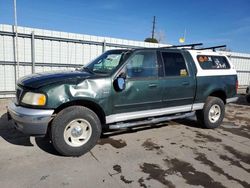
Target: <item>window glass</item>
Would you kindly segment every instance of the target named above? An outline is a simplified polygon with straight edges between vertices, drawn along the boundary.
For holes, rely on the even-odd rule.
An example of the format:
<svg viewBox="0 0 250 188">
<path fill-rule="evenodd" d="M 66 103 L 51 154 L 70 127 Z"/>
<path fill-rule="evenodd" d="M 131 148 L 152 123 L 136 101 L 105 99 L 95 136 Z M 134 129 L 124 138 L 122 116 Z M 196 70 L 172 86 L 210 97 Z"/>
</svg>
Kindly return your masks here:
<svg viewBox="0 0 250 188">
<path fill-rule="evenodd" d="M 129 61 L 127 65 L 127 74 L 129 78 L 144 77 L 154 77 L 158 76 L 158 69 L 156 52 L 152 51 L 143 51 L 139 52 L 138 52 L 133 55 L 132 56 L 128 61 Z"/>
<path fill-rule="evenodd" d="M 84 66 L 79 70 L 87 71 L 93 74 L 108 75 L 115 71 L 119 66 L 120 65 L 130 56 L 131 52 L 130 50 L 109 50 L 102 54 L 98 57 L 85 66 Z"/>
<path fill-rule="evenodd" d="M 184 58 L 183 58 L 182 54 L 178 53 L 168 52 L 162 52 L 163 62 L 164 60 L 165 74 L 167 76 L 188 76 L 188 72 Z"/>
<path fill-rule="evenodd" d="M 197 56 L 197 59 L 202 69 L 229 69 L 230 67 L 230 66 L 226 58 L 222 56 L 212 56 L 201 55 Z"/>
<path fill-rule="evenodd" d="M 119 63 L 121 56 L 121 54 L 108 54 L 106 58 L 100 59 L 95 65 L 94 63 L 93 72 L 108 72 L 114 69 Z"/>
</svg>

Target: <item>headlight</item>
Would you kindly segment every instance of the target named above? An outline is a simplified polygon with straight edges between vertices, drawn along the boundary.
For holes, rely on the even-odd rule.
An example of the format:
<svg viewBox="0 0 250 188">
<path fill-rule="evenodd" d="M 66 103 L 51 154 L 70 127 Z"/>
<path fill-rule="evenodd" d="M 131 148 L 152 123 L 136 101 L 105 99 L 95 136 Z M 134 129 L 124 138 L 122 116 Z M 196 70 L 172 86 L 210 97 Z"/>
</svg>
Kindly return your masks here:
<svg viewBox="0 0 250 188">
<path fill-rule="evenodd" d="M 29 104 L 29 105 L 44 106 L 46 103 L 46 96 L 43 94 L 37 93 L 27 92 L 22 99 L 22 103 Z"/>
</svg>

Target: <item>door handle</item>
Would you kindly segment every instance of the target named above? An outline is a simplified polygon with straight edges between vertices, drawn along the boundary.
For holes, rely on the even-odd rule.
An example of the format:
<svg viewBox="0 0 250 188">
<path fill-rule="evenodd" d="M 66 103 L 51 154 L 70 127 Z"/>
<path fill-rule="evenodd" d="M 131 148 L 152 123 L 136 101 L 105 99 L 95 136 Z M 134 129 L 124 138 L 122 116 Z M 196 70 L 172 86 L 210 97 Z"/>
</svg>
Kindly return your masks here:
<svg viewBox="0 0 250 188">
<path fill-rule="evenodd" d="M 151 88 L 157 87 L 157 84 L 152 84 L 154 83 L 147 85 Z"/>
<path fill-rule="evenodd" d="M 185 86 L 190 85 L 190 83 L 186 81 L 181 83 L 183 84 L 181 85 Z"/>
</svg>

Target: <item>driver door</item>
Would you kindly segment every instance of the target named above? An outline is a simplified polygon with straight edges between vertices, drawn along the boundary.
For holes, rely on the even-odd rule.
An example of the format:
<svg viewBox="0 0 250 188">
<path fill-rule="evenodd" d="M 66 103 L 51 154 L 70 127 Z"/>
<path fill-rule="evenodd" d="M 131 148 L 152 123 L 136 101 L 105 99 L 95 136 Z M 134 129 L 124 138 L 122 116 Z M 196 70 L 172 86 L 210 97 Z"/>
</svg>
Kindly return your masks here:
<svg viewBox="0 0 250 188">
<path fill-rule="evenodd" d="M 113 114 L 123 113 L 130 112 L 137 112 L 144 110 L 148 110 L 155 109 L 161 107 L 162 97 L 160 83 L 159 78 L 158 80 L 159 68 L 160 67 L 158 64 L 156 51 L 152 50 L 142 50 L 140 51 L 134 52 L 128 60 L 126 65 L 121 73 L 125 71 L 126 77 L 126 87 L 123 91 L 119 92 L 113 90 L 113 100 L 112 98 L 113 106 Z"/>
</svg>

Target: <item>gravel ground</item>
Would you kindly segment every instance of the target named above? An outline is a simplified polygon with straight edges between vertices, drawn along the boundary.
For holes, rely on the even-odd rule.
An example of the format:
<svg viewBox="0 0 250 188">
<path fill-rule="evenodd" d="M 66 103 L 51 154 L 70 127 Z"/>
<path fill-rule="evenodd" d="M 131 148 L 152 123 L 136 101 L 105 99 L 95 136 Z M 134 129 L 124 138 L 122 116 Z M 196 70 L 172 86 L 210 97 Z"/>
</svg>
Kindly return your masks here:
<svg viewBox="0 0 250 188">
<path fill-rule="evenodd" d="M 105 133 L 102 137 L 97 145 L 90 152 L 83 156 L 76 158 L 60 156 L 53 148 L 50 142 L 44 138 L 36 138 L 23 135 L 14 129 L 12 121 L 7 121 L 5 106 L 8 104 L 9 100 L 0 100 L 0 183 L 1 187 L 108 187 L 183 187 L 231 187 L 235 188 L 242 187 L 250 187 L 250 105 L 246 103 L 244 97 L 241 97 L 237 104 L 231 104 L 226 106 L 226 117 L 221 127 L 214 130 L 203 129 L 192 119 L 173 121 L 152 126 L 150 125 L 139 128 L 123 131 Z"/>
</svg>

